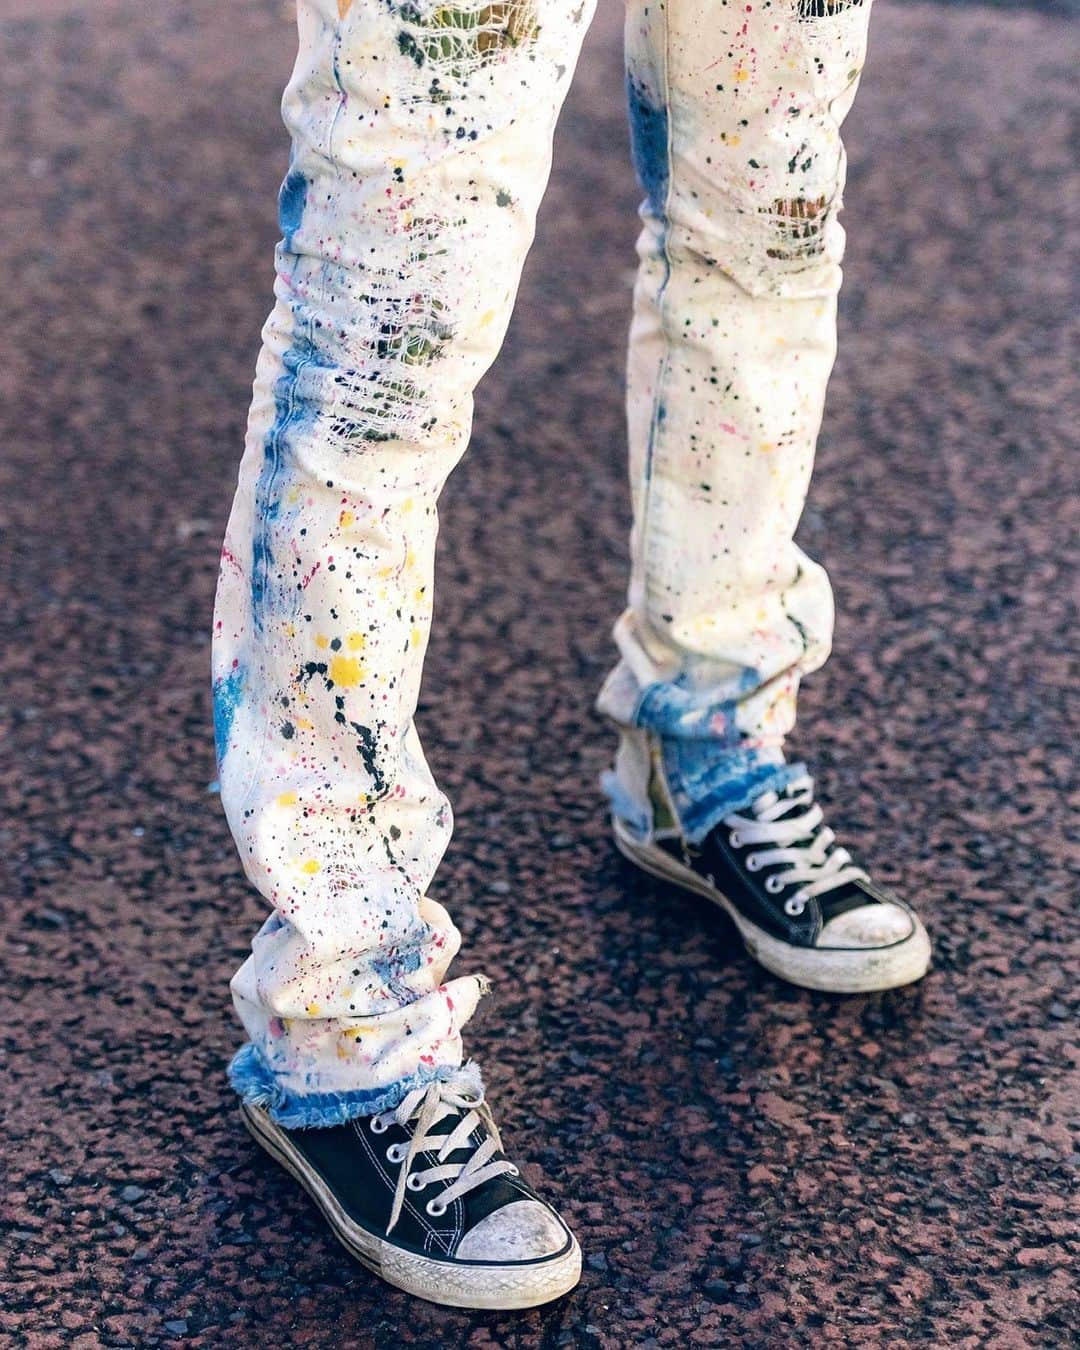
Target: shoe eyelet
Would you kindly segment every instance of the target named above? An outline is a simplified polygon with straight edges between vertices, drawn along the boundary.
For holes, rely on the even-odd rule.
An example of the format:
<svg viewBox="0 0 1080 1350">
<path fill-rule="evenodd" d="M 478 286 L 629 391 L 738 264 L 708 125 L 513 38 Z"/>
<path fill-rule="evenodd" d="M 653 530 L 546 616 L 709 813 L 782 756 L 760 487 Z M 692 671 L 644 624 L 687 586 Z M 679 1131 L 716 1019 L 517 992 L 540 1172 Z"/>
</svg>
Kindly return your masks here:
<svg viewBox="0 0 1080 1350">
<path fill-rule="evenodd" d="M 757 872 L 761 865 L 759 855 L 752 853 L 747 855 L 744 861 L 747 870 L 751 872 Z"/>
<path fill-rule="evenodd" d="M 799 917 L 805 910 L 806 901 L 797 896 L 788 899 L 784 904 L 785 913 L 792 917 Z"/>
<path fill-rule="evenodd" d="M 515 1165 L 511 1165 L 510 1169 L 508 1174 L 517 1177 L 521 1175 L 519 1167 Z"/>
<path fill-rule="evenodd" d="M 739 848 L 741 845 L 741 837 L 736 830 L 729 833 L 729 843 L 732 848 Z"/>
<path fill-rule="evenodd" d="M 386 1158 L 390 1163 L 397 1164 L 403 1161 L 407 1152 L 407 1148 L 401 1144 L 392 1144 L 386 1151 Z"/>
<path fill-rule="evenodd" d="M 764 886 L 765 890 L 769 893 L 775 895 L 782 889 L 784 884 L 780 879 L 778 875 L 774 873 L 765 879 Z"/>
<path fill-rule="evenodd" d="M 410 1173 L 407 1179 L 406 1184 L 407 1189 L 414 1192 L 418 1192 L 424 1190 L 428 1183 L 425 1181 L 420 1180 L 420 1174 L 416 1173 Z"/>
<path fill-rule="evenodd" d="M 425 1204 L 425 1211 L 432 1217 L 440 1217 L 446 1212 L 447 1206 L 439 1202 L 436 1198 Z"/>
<path fill-rule="evenodd" d="M 370 1120 L 370 1129 L 373 1134 L 382 1134 L 389 1128 L 387 1123 L 382 1120 L 380 1116 L 373 1116 Z"/>
</svg>

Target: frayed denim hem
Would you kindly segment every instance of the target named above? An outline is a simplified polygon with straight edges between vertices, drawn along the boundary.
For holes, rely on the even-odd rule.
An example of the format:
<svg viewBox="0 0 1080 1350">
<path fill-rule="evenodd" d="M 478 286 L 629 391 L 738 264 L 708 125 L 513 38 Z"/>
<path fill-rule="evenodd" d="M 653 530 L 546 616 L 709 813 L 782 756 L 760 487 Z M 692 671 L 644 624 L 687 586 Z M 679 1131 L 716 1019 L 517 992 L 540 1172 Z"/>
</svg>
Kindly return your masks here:
<svg viewBox="0 0 1080 1350">
<path fill-rule="evenodd" d="M 239 1050 L 229 1065 L 228 1075 L 231 1085 L 245 1103 L 265 1109 L 276 1123 L 286 1129 L 318 1128 L 332 1126 L 393 1109 L 413 1090 L 436 1081 L 461 1080 L 470 1091 L 483 1092 L 479 1067 L 471 1062 L 462 1066 L 447 1065 L 421 1069 L 409 1077 L 381 1088 L 307 1094 L 295 1093 L 285 1088 L 258 1047 L 249 1042 Z"/>
<path fill-rule="evenodd" d="M 698 844 L 729 815 L 743 810 L 761 795 L 768 792 L 780 792 L 791 782 L 806 771 L 804 764 L 760 764 L 699 801 L 689 800 L 676 786 L 669 783 L 684 838 L 690 844 Z"/>
</svg>

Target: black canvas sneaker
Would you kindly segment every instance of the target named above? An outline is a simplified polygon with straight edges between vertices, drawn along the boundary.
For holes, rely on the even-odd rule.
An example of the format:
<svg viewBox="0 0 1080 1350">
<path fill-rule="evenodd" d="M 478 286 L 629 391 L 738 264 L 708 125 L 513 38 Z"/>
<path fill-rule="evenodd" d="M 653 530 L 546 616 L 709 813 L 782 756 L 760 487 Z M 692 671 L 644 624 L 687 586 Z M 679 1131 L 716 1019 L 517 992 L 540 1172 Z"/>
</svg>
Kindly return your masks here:
<svg viewBox="0 0 1080 1350">
<path fill-rule="evenodd" d="M 926 930 L 910 906 L 873 884 L 825 825 L 809 774 L 802 774 L 781 792 L 766 792 L 743 811 L 729 815 L 696 846 L 683 840 L 654 760 L 653 785 L 654 827 L 649 838 L 641 840 L 617 816 L 614 820 L 615 839 L 620 852 L 647 872 L 702 895 L 724 909 L 734 922 L 749 953 L 771 972 L 802 987 L 845 994 L 895 988 L 920 979 L 929 967 L 931 948 Z"/>
<path fill-rule="evenodd" d="M 518 1309 L 545 1303 L 571 1290 L 580 1278 L 581 1254 L 577 1242 L 557 1213 L 534 1193 L 505 1155 L 488 1107 L 472 1086 L 452 1081 L 415 1089 L 396 1109 L 328 1128 L 286 1129 L 276 1124 L 263 1109 L 241 1103 L 243 1119 L 256 1141 L 298 1180 L 321 1210 L 338 1240 L 367 1268 L 398 1288 L 441 1305 L 482 1309 Z"/>
</svg>

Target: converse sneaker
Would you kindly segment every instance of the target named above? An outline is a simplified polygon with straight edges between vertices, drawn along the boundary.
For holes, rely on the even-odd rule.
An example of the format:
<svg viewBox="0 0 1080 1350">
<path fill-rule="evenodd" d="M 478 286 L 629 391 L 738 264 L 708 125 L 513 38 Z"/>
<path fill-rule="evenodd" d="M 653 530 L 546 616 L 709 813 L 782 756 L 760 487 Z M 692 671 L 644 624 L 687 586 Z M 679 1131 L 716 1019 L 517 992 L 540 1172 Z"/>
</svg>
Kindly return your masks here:
<svg viewBox="0 0 1080 1350">
<path fill-rule="evenodd" d="M 573 1289 L 580 1277 L 581 1255 L 577 1242 L 555 1210 L 539 1199 L 505 1155 L 488 1106 L 472 1085 L 453 1081 L 414 1089 L 395 1109 L 328 1128 L 286 1129 L 276 1124 L 263 1109 L 241 1103 L 242 1118 L 257 1142 L 296 1178 L 321 1210 L 336 1237 L 364 1266 L 396 1287 L 438 1304 L 475 1309 L 519 1309 L 548 1302 Z"/>
<path fill-rule="evenodd" d="M 616 845 L 627 858 L 653 875 L 705 896 L 730 914 L 749 953 L 771 972 L 802 987 L 841 993 L 867 992 L 905 985 L 922 977 L 928 969 L 931 951 L 929 937 L 920 920 L 905 903 L 873 884 L 825 825 L 809 774 L 802 774 L 781 792 L 765 792 L 743 811 L 730 814 L 696 846 L 683 840 L 663 784 L 655 774 L 652 787 L 656 824 L 649 839 L 641 840 L 616 816 L 614 823 Z"/>
</svg>

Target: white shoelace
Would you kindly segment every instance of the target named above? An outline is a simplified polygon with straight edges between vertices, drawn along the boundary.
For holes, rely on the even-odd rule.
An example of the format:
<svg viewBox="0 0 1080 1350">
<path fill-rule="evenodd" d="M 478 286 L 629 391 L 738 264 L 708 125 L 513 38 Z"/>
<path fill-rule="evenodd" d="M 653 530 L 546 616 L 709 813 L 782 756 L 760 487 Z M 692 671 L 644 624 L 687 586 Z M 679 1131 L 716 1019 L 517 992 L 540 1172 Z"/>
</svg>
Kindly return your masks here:
<svg viewBox="0 0 1080 1350">
<path fill-rule="evenodd" d="M 799 889 L 785 901 L 785 912 L 792 917 L 800 916 L 809 900 L 856 880 L 869 880 L 868 874 L 854 863 L 846 848 L 834 847 L 835 833 L 827 827 L 822 828 L 823 812 L 814 799 L 813 781 L 808 773 L 793 780 L 784 796 L 770 791 L 754 801 L 751 815 L 733 814 L 724 819 L 732 846 L 765 844 L 773 846 L 746 854 L 744 861 L 748 870 L 754 872 L 771 865 L 790 864 L 785 870 L 772 873 L 765 881 L 765 889 L 776 895 L 786 886 L 798 885 Z M 804 808 L 799 814 L 789 814 L 793 806 Z"/>
<path fill-rule="evenodd" d="M 433 1217 L 441 1216 L 453 1201 L 495 1177 L 508 1173 L 517 1175 L 518 1169 L 506 1159 L 492 1161 L 493 1154 L 501 1150 L 501 1140 L 483 1095 L 477 1097 L 474 1088 L 465 1089 L 450 1080 L 415 1089 L 395 1108 L 372 1117 L 369 1125 L 373 1133 L 383 1133 L 392 1121 L 402 1127 L 415 1118 L 416 1124 L 409 1144 L 393 1144 L 387 1151 L 388 1162 L 401 1165 L 387 1233 L 393 1230 L 401 1214 L 406 1191 L 418 1192 L 439 1181 L 450 1183 L 426 1204 L 426 1212 Z M 468 1146 L 470 1136 L 482 1124 L 488 1134 L 464 1163 L 446 1161 L 456 1150 Z M 412 1173 L 411 1168 L 417 1155 L 434 1151 L 440 1164 Z M 448 1134 L 435 1133 L 436 1128 L 447 1116 L 464 1111 L 462 1118 Z"/>
</svg>

